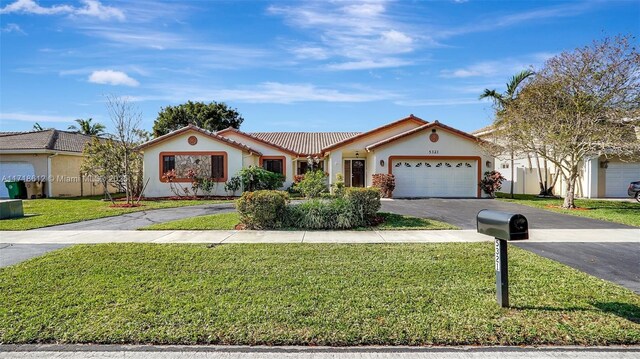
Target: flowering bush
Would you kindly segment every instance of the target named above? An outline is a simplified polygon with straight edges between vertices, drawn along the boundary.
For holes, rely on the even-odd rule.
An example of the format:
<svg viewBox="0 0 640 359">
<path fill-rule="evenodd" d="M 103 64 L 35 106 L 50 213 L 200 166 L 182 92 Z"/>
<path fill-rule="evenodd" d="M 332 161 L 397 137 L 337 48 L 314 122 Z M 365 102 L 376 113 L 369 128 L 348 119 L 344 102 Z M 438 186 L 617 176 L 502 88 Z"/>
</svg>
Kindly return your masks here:
<svg viewBox="0 0 640 359">
<path fill-rule="evenodd" d="M 392 193 L 395 188 L 395 178 L 393 174 L 373 174 L 372 179 L 372 183 L 373 187 L 379 188 L 382 196 L 386 198 L 392 198 Z"/>
<path fill-rule="evenodd" d="M 479 187 L 487 194 L 492 198 L 495 198 L 495 192 L 501 189 L 502 182 L 506 179 L 497 171 L 486 171 L 483 178 L 479 183 Z"/>
</svg>

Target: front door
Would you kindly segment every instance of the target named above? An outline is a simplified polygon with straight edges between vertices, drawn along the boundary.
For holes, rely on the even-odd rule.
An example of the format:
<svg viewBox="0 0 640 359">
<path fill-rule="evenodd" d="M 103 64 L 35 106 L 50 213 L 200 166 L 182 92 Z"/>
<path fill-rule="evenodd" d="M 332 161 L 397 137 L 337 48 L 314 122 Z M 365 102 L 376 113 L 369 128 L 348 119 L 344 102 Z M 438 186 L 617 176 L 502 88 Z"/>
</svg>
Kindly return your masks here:
<svg viewBox="0 0 640 359">
<path fill-rule="evenodd" d="M 352 187 L 365 187 L 365 160 L 352 160 L 351 163 L 352 167 L 351 174 L 352 175 L 351 184 Z"/>
</svg>

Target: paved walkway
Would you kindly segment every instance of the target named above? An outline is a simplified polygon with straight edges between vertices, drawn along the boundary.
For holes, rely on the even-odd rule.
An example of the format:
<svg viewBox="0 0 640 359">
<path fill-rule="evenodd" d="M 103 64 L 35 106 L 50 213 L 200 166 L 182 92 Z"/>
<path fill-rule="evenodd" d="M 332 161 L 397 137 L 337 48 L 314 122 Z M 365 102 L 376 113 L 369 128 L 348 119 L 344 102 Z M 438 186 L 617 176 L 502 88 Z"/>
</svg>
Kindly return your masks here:
<svg viewBox="0 0 640 359">
<path fill-rule="evenodd" d="M 474 230 L 457 230 L 371 231 L 248 231 L 226 230 L 192 231 L 112 231 L 102 230 L 74 231 L 66 230 L 64 231 L 8 231 L 0 232 L 0 243 L 29 244 L 58 244 L 146 242 L 151 243 L 427 243 L 450 242 L 472 242 L 493 241 L 491 237 L 479 234 Z M 526 243 L 580 242 L 627 243 L 640 243 L 640 229 L 551 229 L 530 230 L 530 238 Z"/>
<path fill-rule="evenodd" d="M 146 211 L 135 212 L 117 216 L 102 218 L 80 222 L 47 227 L 34 230 L 35 231 L 85 230 L 89 229 L 94 230 L 132 230 L 158 223 L 162 223 L 185 218 L 235 211 L 235 203 L 220 203 L 218 204 L 208 204 L 192 206 L 161 209 L 154 209 Z"/>
<path fill-rule="evenodd" d="M 429 358 L 468 359 L 511 358 L 517 359 L 576 358 L 605 358 L 636 359 L 640 354 L 640 347 L 471 347 L 347 347 L 341 348 L 319 347 L 277 347 L 193 346 L 110 346 L 88 345 L 84 346 L 72 345 L 40 345 L 0 346 L 0 358 L 7 359 L 61 358 L 69 359 L 92 358 L 110 359 L 115 358 L 131 359 L 135 358 L 148 359 L 218 358 L 231 359 L 240 358 L 259 359 L 300 358 L 307 359 L 389 359 L 393 358 L 408 359 Z"/>
</svg>

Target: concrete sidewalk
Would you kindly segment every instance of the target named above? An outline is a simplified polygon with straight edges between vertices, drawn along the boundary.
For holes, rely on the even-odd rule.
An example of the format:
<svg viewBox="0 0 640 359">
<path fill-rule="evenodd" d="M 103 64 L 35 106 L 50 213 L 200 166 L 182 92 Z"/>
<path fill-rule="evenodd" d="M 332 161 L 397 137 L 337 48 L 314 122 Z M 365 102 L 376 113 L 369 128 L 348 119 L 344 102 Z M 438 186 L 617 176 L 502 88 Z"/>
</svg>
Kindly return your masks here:
<svg viewBox="0 0 640 359">
<path fill-rule="evenodd" d="M 428 358 L 467 359 L 512 358 L 518 359 L 545 358 L 639 358 L 640 347 L 489 347 L 356 347 L 277 347 L 257 346 L 253 347 L 239 346 L 163 346 L 111 345 L 0 345 L 0 358 L 12 359 L 57 358 L 75 359 L 84 358 L 152 358 L 156 359 L 209 358 L 222 358 L 229 359 L 236 358 L 267 359 L 286 358 L 341 359 L 353 358 L 372 359 L 403 358 L 407 359 Z"/>
<path fill-rule="evenodd" d="M 266 243 L 431 243 L 454 242 L 473 242 L 492 241 L 490 237 L 478 234 L 475 230 L 446 230 L 384 231 L 243 231 L 229 230 L 189 231 L 122 231 L 108 230 L 70 231 L 0 231 L 0 243 L 27 244 L 69 244 L 92 243 Z M 527 243 L 541 242 L 546 243 L 559 242 L 640 243 L 640 229 L 539 229 L 530 231 L 530 238 Z"/>
</svg>

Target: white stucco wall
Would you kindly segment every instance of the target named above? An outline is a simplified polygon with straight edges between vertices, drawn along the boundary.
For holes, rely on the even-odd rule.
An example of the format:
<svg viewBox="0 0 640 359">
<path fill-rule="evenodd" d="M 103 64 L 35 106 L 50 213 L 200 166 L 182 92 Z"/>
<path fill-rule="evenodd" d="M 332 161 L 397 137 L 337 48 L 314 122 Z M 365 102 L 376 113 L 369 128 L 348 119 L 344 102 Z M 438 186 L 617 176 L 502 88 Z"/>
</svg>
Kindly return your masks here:
<svg viewBox="0 0 640 359">
<path fill-rule="evenodd" d="M 336 174 L 340 173 L 344 175 L 344 159 L 350 159 L 355 158 L 355 152 L 358 151 L 358 158 L 366 161 L 365 185 L 371 186 L 371 174 L 376 172 L 371 172 L 371 166 L 374 160 L 373 158 L 369 158 L 370 154 L 364 149 L 369 145 L 420 126 L 418 123 L 411 121 L 405 121 L 389 128 L 363 137 L 352 142 L 347 143 L 337 148 L 330 151 L 329 157 L 331 160 L 328 168 L 330 175 L 330 183 L 334 183 Z"/>
<path fill-rule="evenodd" d="M 438 142 L 430 142 L 429 137 L 432 132 L 430 128 L 400 139 L 372 150 L 367 156 L 372 158 L 373 171 L 369 170 L 368 181 L 371 181 L 370 175 L 376 173 L 388 173 L 389 169 L 389 158 L 392 156 L 423 156 L 436 158 L 443 156 L 458 156 L 462 157 L 471 156 L 476 156 L 480 157 L 479 164 L 481 177 L 484 172 L 494 170 L 494 158 L 483 150 L 478 144 L 471 140 L 452 133 L 443 129 L 437 128 L 436 132 L 439 136 Z M 384 160 L 384 166 L 380 165 L 380 160 Z M 488 160 L 491 166 L 485 165 Z"/>
<path fill-rule="evenodd" d="M 150 197 L 162 197 L 175 195 L 170 191 L 170 184 L 161 182 L 160 177 L 160 152 L 211 152 L 215 151 L 226 152 L 227 156 L 227 178 L 231 178 L 241 170 L 244 162 L 251 160 L 251 157 L 256 157 L 243 150 L 229 145 L 221 141 L 215 140 L 197 131 L 187 131 L 172 138 L 165 140 L 143 150 L 144 158 L 144 180 L 150 179 L 149 183 L 145 191 L 145 196 Z M 224 196 L 229 194 L 224 191 L 224 183 L 219 183 L 213 195 Z M 198 139 L 197 144 L 193 145 L 188 144 L 187 139 L 193 135 Z M 188 186 L 188 183 L 180 183 L 184 186 Z"/>
</svg>

